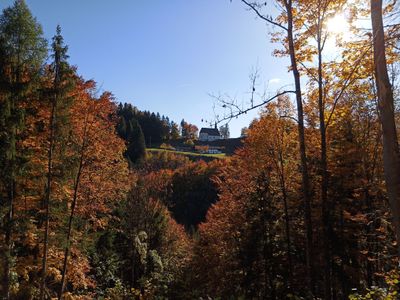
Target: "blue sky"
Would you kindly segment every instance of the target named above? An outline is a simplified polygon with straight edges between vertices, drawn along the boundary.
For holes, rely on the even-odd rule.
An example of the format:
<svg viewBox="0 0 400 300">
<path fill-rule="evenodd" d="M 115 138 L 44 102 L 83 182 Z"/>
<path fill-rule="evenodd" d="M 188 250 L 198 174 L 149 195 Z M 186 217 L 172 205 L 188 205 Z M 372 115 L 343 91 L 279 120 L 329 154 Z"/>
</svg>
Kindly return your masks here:
<svg viewBox="0 0 400 300">
<path fill-rule="evenodd" d="M 69 47 L 70 62 L 78 67 L 78 72 L 86 79 L 94 79 L 102 90 L 111 91 L 119 101 L 132 103 L 140 109 L 158 112 L 167 116 L 179 123 L 182 118 L 201 127 L 206 126 L 201 120 L 214 120 L 213 105 L 215 101 L 208 94 L 227 94 L 241 102 L 249 99 L 250 80 L 249 75 L 256 65 L 260 71 L 260 90 L 267 86 L 269 92 L 273 93 L 282 86 L 292 82 L 287 70 L 288 60 L 284 58 L 276 58 L 271 55 L 275 46 L 269 42 L 268 28 L 241 4 L 239 0 L 178 0 L 162 1 L 114 0 L 26 0 L 33 14 L 42 25 L 47 39 L 53 35 L 57 24 L 61 25 L 64 38 Z M 232 136 L 238 136 L 242 127 L 247 126 L 251 119 L 257 116 L 257 111 L 233 120 L 229 124 Z M 12 0 L 0 0 L 0 9 L 13 4 Z M 217 113 L 224 114 L 222 109 L 216 109 Z"/>
</svg>

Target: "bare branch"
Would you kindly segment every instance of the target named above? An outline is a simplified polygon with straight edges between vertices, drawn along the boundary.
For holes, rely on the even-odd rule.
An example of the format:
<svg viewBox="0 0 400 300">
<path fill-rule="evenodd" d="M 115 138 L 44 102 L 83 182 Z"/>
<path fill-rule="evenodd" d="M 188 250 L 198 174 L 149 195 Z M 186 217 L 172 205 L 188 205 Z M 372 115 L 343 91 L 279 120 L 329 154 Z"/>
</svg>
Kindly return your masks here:
<svg viewBox="0 0 400 300">
<path fill-rule="evenodd" d="M 287 28 L 284 26 L 272 20 L 272 18 L 270 17 L 265 16 L 260 12 L 258 4 L 253 2 L 251 3 L 245 0 L 241 0 L 243 3 L 256 13 L 258 17 L 270 24 L 278 27 L 286 31 L 287 31 Z"/>
<path fill-rule="evenodd" d="M 251 106 L 254 106 L 254 96 L 256 89 L 256 85 L 258 77 L 259 79 L 259 74 L 258 69 L 255 69 L 255 71 L 251 73 L 250 77 L 251 83 Z"/>
<path fill-rule="evenodd" d="M 314 81 L 318 82 L 318 80 L 312 72 L 304 63 L 300 61 L 299 63 L 306 71 L 309 77 L 313 79 Z"/>
<path fill-rule="evenodd" d="M 286 91 L 283 91 L 267 99 L 256 105 L 252 105 L 251 107 L 244 109 L 240 108 L 236 103 L 232 104 L 230 102 L 215 96 L 211 95 L 213 97 L 218 101 L 223 104 L 222 107 L 231 109 L 230 110 L 230 114 L 226 115 L 222 119 L 218 119 L 216 120 L 216 124 L 218 124 L 225 121 L 230 120 L 244 114 L 257 108 L 261 107 L 282 96 L 291 93 L 295 94 L 297 92 L 290 90 Z"/>
<path fill-rule="evenodd" d="M 292 116 L 288 115 L 280 115 L 279 118 L 283 118 L 290 119 L 297 123 L 298 123 L 298 119 Z"/>
</svg>

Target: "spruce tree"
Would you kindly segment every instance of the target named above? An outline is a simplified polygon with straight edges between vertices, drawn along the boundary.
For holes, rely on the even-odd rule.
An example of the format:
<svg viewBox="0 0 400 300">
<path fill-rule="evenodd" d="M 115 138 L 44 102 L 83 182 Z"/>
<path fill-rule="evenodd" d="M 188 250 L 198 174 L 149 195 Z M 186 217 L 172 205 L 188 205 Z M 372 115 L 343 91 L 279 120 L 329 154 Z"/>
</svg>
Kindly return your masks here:
<svg viewBox="0 0 400 300">
<path fill-rule="evenodd" d="M 13 259 L 12 254 L 14 217 L 14 202 L 17 195 L 17 179 L 22 173 L 26 160 L 17 146 L 24 129 L 23 122 L 26 111 L 22 106 L 29 96 L 37 90 L 35 85 L 40 74 L 41 68 L 47 53 L 46 44 L 41 27 L 31 13 L 24 0 L 17 0 L 12 7 L 4 9 L 0 19 L 0 51 L 2 55 L 0 63 L 1 98 L 0 111 L 0 169 L 1 201 L 5 238 L 3 251 L 5 259 L 2 292 L 6 299 L 10 299 L 10 291 Z"/>
<path fill-rule="evenodd" d="M 71 103 L 71 99 L 67 95 L 72 86 L 71 75 L 71 69 L 67 61 L 68 57 L 67 53 L 68 47 L 64 45 L 64 41 L 61 32 L 61 27 L 57 25 L 56 34 L 53 38 L 52 49 L 52 55 L 53 61 L 51 67 L 51 74 L 53 83 L 49 93 L 49 104 L 50 108 L 48 145 L 47 170 L 47 184 L 45 193 L 44 206 L 45 215 L 44 216 L 45 228 L 43 242 L 42 273 L 42 278 L 40 290 L 40 299 L 44 299 L 45 295 L 47 268 L 47 260 L 49 245 L 49 230 L 50 208 L 53 199 L 52 191 L 53 181 L 56 179 L 54 175 L 56 166 L 55 161 L 55 148 L 63 141 L 63 128 L 66 127 L 66 120 L 65 115 L 68 111 L 68 108 Z"/>
<path fill-rule="evenodd" d="M 129 123 L 128 130 L 128 145 L 126 153 L 126 155 L 130 164 L 130 165 L 135 164 L 141 161 L 145 156 L 145 147 L 146 149 L 144 137 L 141 127 L 136 119 L 132 119 Z"/>
<path fill-rule="evenodd" d="M 170 127 L 170 138 L 171 140 L 175 140 L 179 139 L 180 136 L 179 131 L 178 124 L 172 121 Z"/>
<path fill-rule="evenodd" d="M 117 132 L 120 137 L 125 140 L 127 139 L 127 125 L 124 117 L 121 116 L 119 121 L 117 125 Z"/>
</svg>

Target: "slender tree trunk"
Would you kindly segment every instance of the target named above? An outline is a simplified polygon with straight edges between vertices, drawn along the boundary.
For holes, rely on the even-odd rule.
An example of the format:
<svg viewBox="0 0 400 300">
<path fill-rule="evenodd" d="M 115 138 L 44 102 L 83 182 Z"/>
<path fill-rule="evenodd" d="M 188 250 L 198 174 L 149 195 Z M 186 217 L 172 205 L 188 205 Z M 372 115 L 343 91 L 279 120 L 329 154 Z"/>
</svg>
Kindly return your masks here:
<svg viewBox="0 0 400 300">
<path fill-rule="evenodd" d="M 366 275 L 367 287 L 371 287 L 373 284 L 373 267 L 372 262 L 368 259 L 366 259 Z M 373 243 L 372 234 L 372 230 L 371 230 L 374 226 L 375 222 L 371 222 L 371 224 L 368 223 L 366 226 L 367 246 L 368 252 L 372 252 L 371 246 Z M 365 191 L 365 196 L 366 204 L 368 211 L 372 212 L 373 210 L 371 202 L 371 198 L 369 192 L 368 187 L 366 187 L 364 193 Z M 370 181 L 367 177 L 367 181 L 370 182 Z"/>
<path fill-rule="evenodd" d="M 12 260 L 12 236 L 13 230 L 12 232 L 14 213 L 14 208 L 15 186 L 15 180 L 16 179 L 12 178 L 8 189 L 9 210 L 7 214 L 6 229 L 5 237 L 6 251 L 5 277 L 4 279 L 5 293 L 5 298 L 10 299 L 11 276 Z"/>
<path fill-rule="evenodd" d="M 136 284 L 137 280 L 136 276 L 138 269 L 137 271 L 135 267 L 136 259 L 136 251 L 135 238 L 137 235 L 136 230 L 132 230 L 134 231 L 131 233 L 132 238 L 131 245 L 131 262 L 132 266 L 130 282 L 131 285 L 129 286 L 132 288 L 136 288 Z"/>
<path fill-rule="evenodd" d="M 299 139 L 300 167 L 301 168 L 303 197 L 304 205 L 304 218 L 306 241 L 306 261 L 307 283 L 310 293 L 314 293 L 314 289 L 315 285 L 314 281 L 313 258 L 312 252 L 313 248 L 313 230 L 312 223 L 311 200 L 310 182 L 308 173 L 304 123 L 304 117 L 300 79 L 300 75 L 298 70 L 296 53 L 294 44 L 292 0 L 287 0 L 283 1 L 287 14 L 287 28 L 273 21 L 270 17 L 262 15 L 258 9 L 258 6 L 252 2 L 245 0 L 240 0 L 244 3 L 256 13 L 258 17 L 259 17 L 271 25 L 277 26 L 287 32 L 287 38 L 289 54 L 291 62 L 291 67 L 295 84 L 297 112 L 297 119 Z"/>
<path fill-rule="evenodd" d="M 323 245 L 324 267 L 324 298 L 328 300 L 332 298 L 331 281 L 331 275 L 330 232 L 330 218 L 328 200 L 328 181 L 327 158 L 327 144 L 326 135 L 325 112 L 325 108 L 323 88 L 322 59 L 322 21 L 320 8 L 322 7 L 320 1 L 318 6 L 319 12 L 318 11 L 317 37 L 318 67 L 318 98 L 319 120 L 320 140 L 321 146 L 320 159 L 321 187 L 321 209 L 323 229 Z"/>
<path fill-rule="evenodd" d="M 46 282 L 47 268 L 48 244 L 49 229 L 50 207 L 52 189 L 53 165 L 53 151 L 55 139 L 56 114 L 58 99 L 58 91 L 60 80 L 60 67 L 61 59 L 60 54 L 56 49 L 55 54 L 54 69 L 55 73 L 53 85 L 54 91 L 54 97 L 51 104 L 51 113 L 49 121 L 49 127 L 50 131 L 49 136 L 48 163 L 47 181 L 47 185 L 46 196 L 44 205 L 45 209 L 45 226 L 43 251 L 42 268 L 42 279 L 40 293 L 40 299 L 44 299 L 45 295 Z"/>
<path fill-rule="evenodd" d="M 15 122 L 11 127 L 10 134 L 11 134 L 10 141 L 10 146 L 11 156 L 9 161 L 10 165 L 9 171 L 10 173 L 8 191 L 7 190 L 8 198 L 8 212 L 6 216 L 6 230 L 5 234 L 6 254 L 5 277 L 5 298 L 10 299 L 11 278 L 12 260 L 12 253 L 13 243 L 12 238 L 14 222 L 14 204 L 16 189 L 16 171 L 17 167 L 16 164 L 17 130 Z M 14 95 L 11 96 L 11 114 L 15 113 L 16 105 L 20 92 L 18 87 L 14 90 Z M 15 76 L 15 85 L 18 86 L 20 82 L 19 69 L 18 67 Z M 19 54 L 18 56 L 18 64 L 19 62 Z"/>
<path fill-rule="evenodd" d="M 313 233 L 312 224 L 311 203 L 311 199 L 309 177 L 307 163 L 304 122 L 304 116 L 300 80 L 300 76 L 297 65 L 297 61 L 294 44 L 293 27 L 292 0 L 287 0 L 286 5 L 288 24 L 287 32 L 289 51 L 292 71 L 295 83 L 298 126 L 299 142 L 301 165 L 302 183 L 304 206 L 304 216 L 306 236 L 306 257 L 307 279 L 308 287 L 310 292 L 313 293 L 314 289 L 313 262 L 312 252 L 313 246 Z"/>
<path fill-rule="evenodd" d="M 286 236 L 287 252 L 289 279 L 290 291 L 292 287 L 292 280 L 293 268 L 291 252 L 291 245 L 290 220 L 288 208 L 286 185 L 284 171 L 283 158 L 282 151 L 279 152 L 280 175 L 280 181 L 283 200 L 284 206 L 285 231 Z"/>
<path fill-rule="evenodd" d="M 50 213 L 49 208 L 51 199 L 52 177 L 53 156 L 54 138 L 56 111 L 57 95 L 55 95 L 52 104 L 50 119 L 49 125 L 50 125 L 49 145 L 48 154 L 48 163 L 47 184 L 47 188 L 45 202 L 44 204 L 45 208 L 45 227 L 43 247 L 42 270 L 42 279 L 40 291 L 40 299 L 44 299 L 45 295 L 46 282 L 47 268 L 48 244 L 49 228 L 49 221 Z"/>
<path fill-rule="evenodd" d="M 71 243 L 72 234 L 72 230 L 73 220 L 75 215 L 75 211 L 77 200 L 77 195 L 79 187 L 81 172 L 82 174 L 82 169 L 83 155 L 81 155 L 81 157 L 78 171 L 77 176 L 74 187 L 74 192 L 70 215 L 68 225 L 68 227 L 66 245 L 64 256 L 62 275 L 61 286 L 60 290 L 59 297 L 58 299 L 62 299 L 62 295 L 64 291 L 67 271 L 67 266 Z"/>
<path fill-rule="evenodd" d="M 376 229 L 376 225 L 374 208 L 373 203 L 373 198 L 370 193 L 369 190 L 373 185 L 375 177 L 375 170 L 377 163 L 378 153 L 378 149 L 381 142 L 381 134 L 379 131 L 374 138 L 375 138 L 375 143 L 373 153 L 372 160 L 364 158 L 363 160 L 365 172 L 365 176 L 367 183 L 366 187 L 364 188 L 365 198 L 365 203 L 368 211 L 374 213 L 369 217 L 369 221 L 366 225 L 367 247 L 369 257 L 373 253 L 380 252 L 376 248 L 377 243 L 374 233 Z M 366 277 L 367 287 L 375 286 L 375 270 L 377 270 L 376 265 L 376 259 L 372 261 L 366 258 Z M 368 139 L 372 138 L 370 133 L 370 129 L 371 125 L 369 120 L 368 130 L 366 137 Z M 376 253 L 372 255 L 376 257 Z"/>
<path fill-rule="evenodd" d="M 270 232 L 271 228 L 271 213 L 272 209 L 271 205 L 269 189 L 269 182 L 266 175 L 264 173 L 261 182 L 262 186 L 260 192 L 260 200 L 259 204 L 261 207 L 261 217 L 263 228 L 263 250 L 264 276 L 264 295 L 263 299 L 269 299 L 273 300 L 276 299 L 276 291 L 274 283 L 274 280 L 276 277 L 273 258 L 274 251 L 273 246 L 271 240 L 271 236 Z"/>
<path fill-rule="evenodd" d="M 392 223 L 394 228 L 397 241 L 398 254 L 400 255 L 400 162 L 398 142 L 394 114 L 394 100 L 393 93 L 388 74 L 385 51 L 385 45 L 382 14 L 382 0 L 371 0 L 371 15 L 373 34 L 373 42 L 376 86 L 377 86 L 378 102 L 378 107 L 380 115 L 380 121 L 382 126 L 383 146 L 383 158 L 385 179 L 387 192 L 393 219 Z"/>
<path fill-rule="evenodd" d="M 16 193 L 16 186 L 17 166 L 16 162 L 17 142 L 17 125 L 14 120 L 10 130 L 10 144 L 9 148 L 11 152 L 9 172 L 10 172 L 8 191 L 8 202 L 9 210 L 6 216 L 6 230 L 5 234 L 6 254 L 5 279 L 5 298 L 10 299 L 11 276 L 12 262 L 12 255 L 13 243 L 12 239 L 14 223 L 14 205 Z M 18 43 L 17 52 L 17 58 L 15 71 L 11 79 L 11 86 L 13 86 L 11 93 L 11 106 L 10 104 L 11 114 L 15 114 L 21 98 L 21 84 L 22 86 L 21 78 L 22 74 L 21 67 L 21 45 Z M 20 35 L 17 39 L 20 40 Z"/>
<path fill-rule="evenodd" d="M 80 153 L 80 158 L 79 163 L 78 170 L 74 186 L 74 190 L 73 199 L 71 207 L 71 211 L 68 224 L 67 236 L 65 252 L 64 253 L 64 257 L 62 275 L 61 285 L 59 293 L 58 299 L 61 300 L 65 287 L 66 278 L 67 274 L 67 267 L 70 250 L 72 235 L 72 228 L 75 212 L 80 181 L 80 178 L 82 174 L 83 168 L 84 157 L 87 140 L 88 115 L 86 115 L 85 120 L 85 125 Z"/>
<path fill-rule="evenodd" d="M 340 281 L 341 291 L 340 296 L 341 294 L 341 299 L 345 299 L 349 293 L 348 288 L 348 283 L 344 276 L 340 276 L 341 274 L 345 274 L 344 265 L 344 263 L 340 263 L 340 275 L 338 276 Z M 343 206 L 341 202 L 339 202 L 340 220 L 340 240 L 343 241 L 344 239 L 344 230 L 345 226 L 344 221 L 344 211 Z M 336 293 L 336 289 L 335 288 L 331 289 Z M 334 293 L 333 298 L 333 299 L 337 299 Z M 332 268 L 333 266 L 333 261 L 331 258 L 332 264 Z"/>
</svg>

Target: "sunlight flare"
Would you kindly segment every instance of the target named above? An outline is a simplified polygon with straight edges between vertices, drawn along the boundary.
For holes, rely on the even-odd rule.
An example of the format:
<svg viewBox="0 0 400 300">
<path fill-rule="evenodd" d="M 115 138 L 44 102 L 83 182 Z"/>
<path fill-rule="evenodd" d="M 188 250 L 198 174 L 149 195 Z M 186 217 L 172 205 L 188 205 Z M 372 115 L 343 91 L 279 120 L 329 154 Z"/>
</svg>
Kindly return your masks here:
<svg viewBox="0 0 400 300">
<path fill-rule="evenodd" d="M 348 22 L 343 14 L 337 14 L 331 18 L 327 21 L 327 28 L 329 32 L 335 35 L 337 35 L 341 34 L 346 35 L 349 31 L 349 26 Z"/>
</svg>

